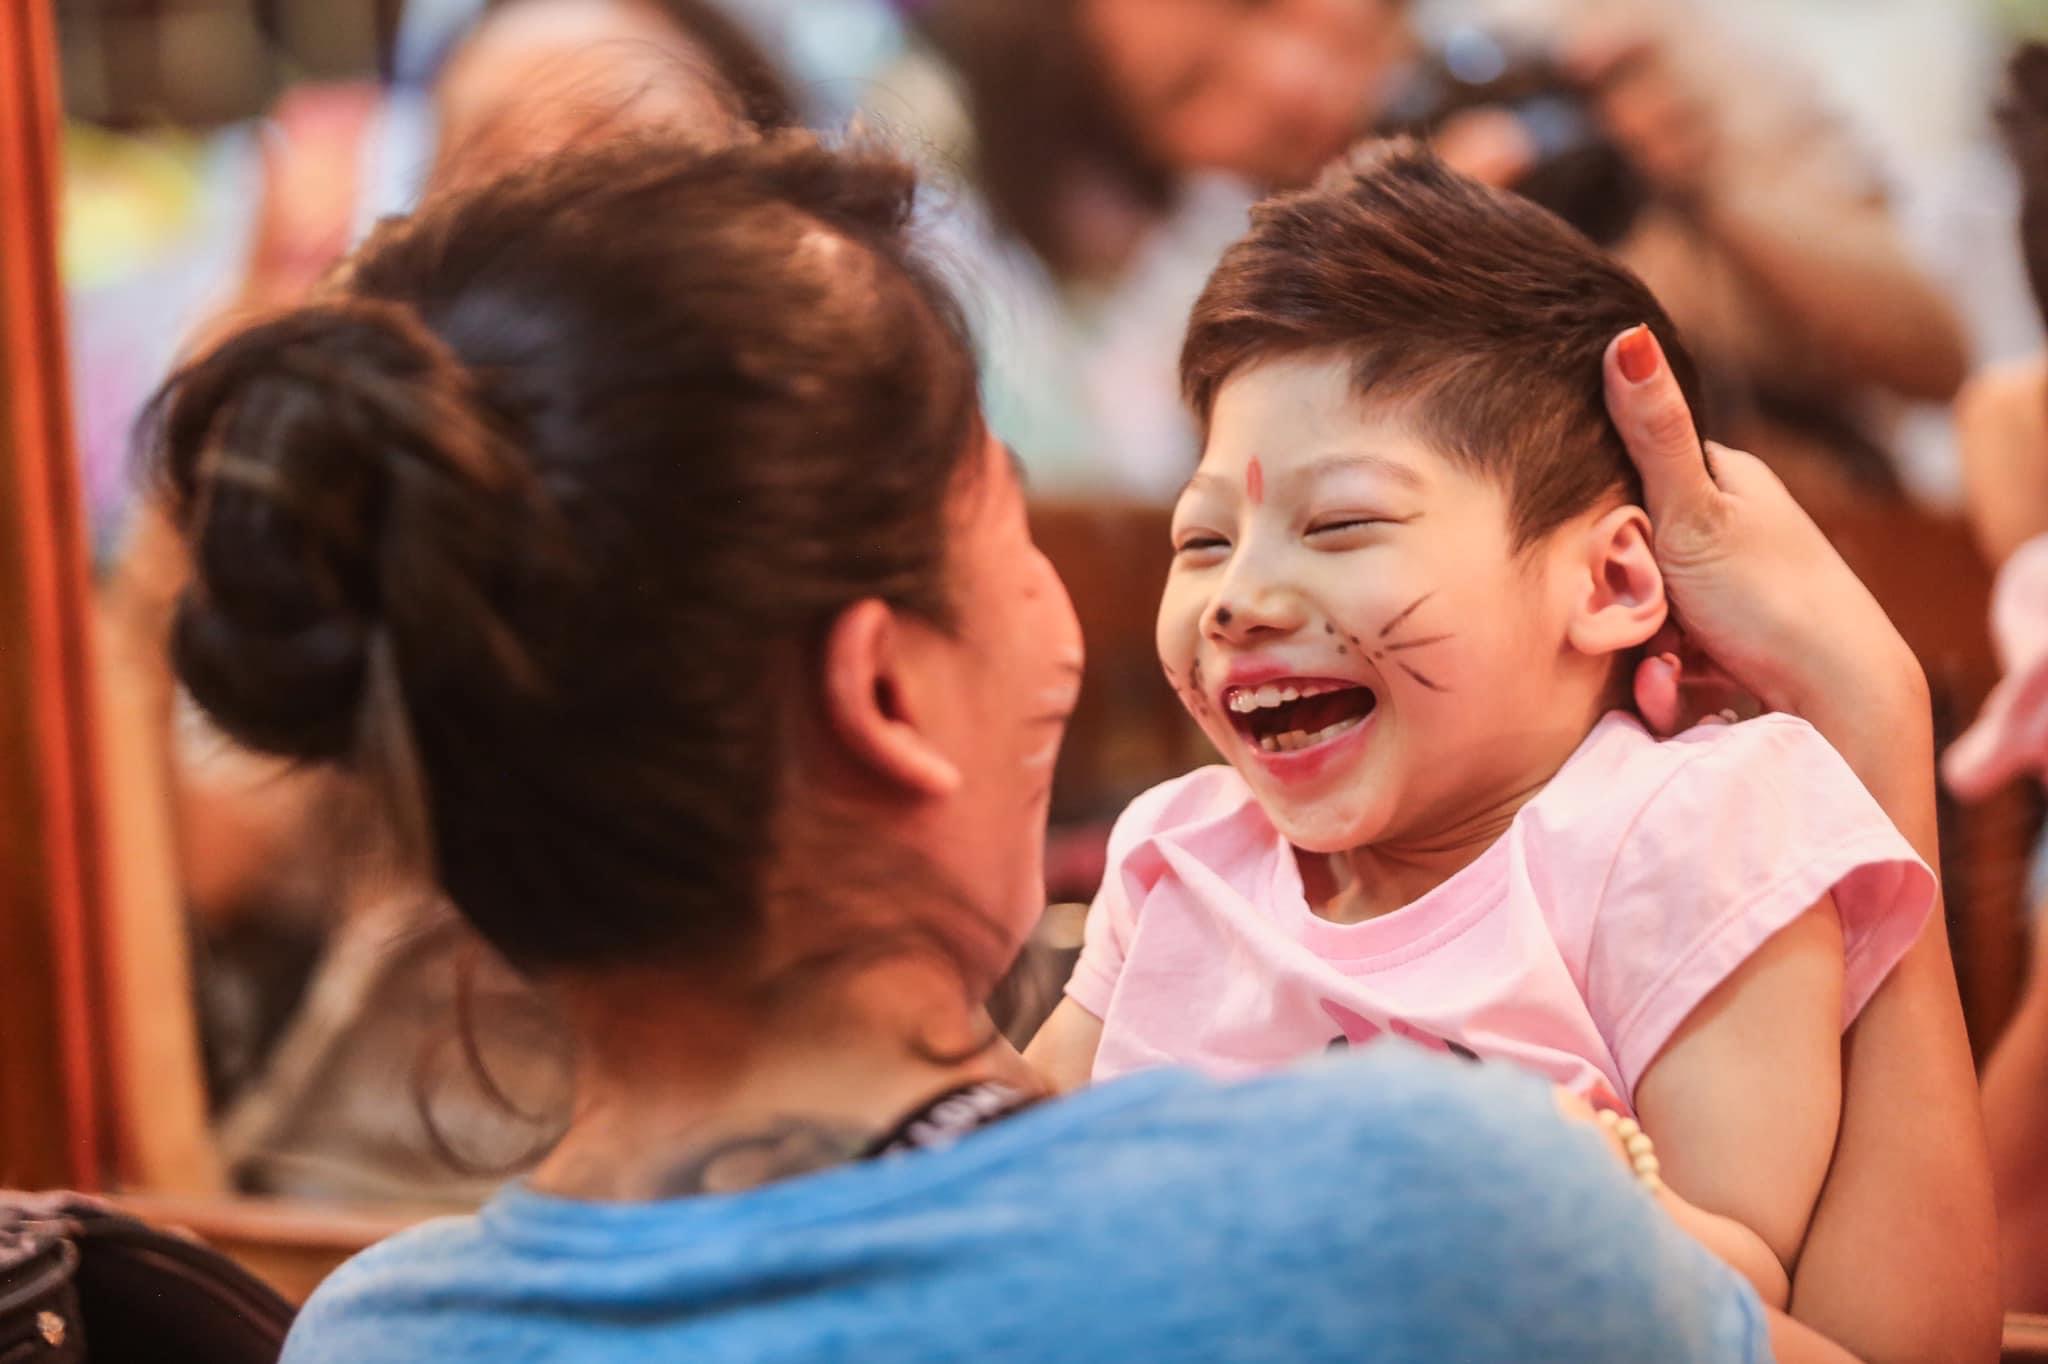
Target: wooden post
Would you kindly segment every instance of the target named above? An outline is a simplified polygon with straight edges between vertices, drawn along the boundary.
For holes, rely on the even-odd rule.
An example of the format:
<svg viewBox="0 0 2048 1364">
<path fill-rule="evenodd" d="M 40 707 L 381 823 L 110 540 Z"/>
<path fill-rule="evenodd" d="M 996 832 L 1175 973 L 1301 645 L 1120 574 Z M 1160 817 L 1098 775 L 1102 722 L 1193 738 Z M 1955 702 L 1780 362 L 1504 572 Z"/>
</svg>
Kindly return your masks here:
<svg viewBox="0 0 2048 1364">
<path fill-rule="evenodd" d="M 0 0 L 0 1186 L 97 1188 L 103 1180 L 110 1115 L 100 934 L 104 884 L 93 727 L 83 506 L 71 451 L 56 240 L 58 98 L 52 17 L 47 0 Z"/>
</svg>

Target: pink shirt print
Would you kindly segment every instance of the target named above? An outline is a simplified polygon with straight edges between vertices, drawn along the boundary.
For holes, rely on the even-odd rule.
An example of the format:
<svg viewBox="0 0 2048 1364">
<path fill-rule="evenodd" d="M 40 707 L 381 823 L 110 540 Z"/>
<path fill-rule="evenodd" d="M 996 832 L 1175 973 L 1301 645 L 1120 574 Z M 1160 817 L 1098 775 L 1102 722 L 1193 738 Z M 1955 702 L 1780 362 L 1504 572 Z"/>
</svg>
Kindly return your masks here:
<svg viewBox="0 0 2048 1364">
<path fill-rule="evenodd" d="M 1844 923 L 1845 1029 L 1913 941 L 1935 900 L 1936 881 L 1838 755 L 1806 722 L 1779 714 L 1657 741 L 1633 717 L 1613 712 L 1480 858 L 1420 899 L 1387 916 L 1355 924 L 1332 924 L 1309 911 L 1295 857 L 1231 768 L 1207 767 L 1145 793 L 1120 817 L 1068 994 L 1105 1024 L 1093 1074 L 1097 1080 L 1156 1065 L 1189 1064 L 1227 1077 L 1255 1073 L 1342 1043 L 1357 1046 L 1389 1032 L 1438 1050 L 1525 1065 L 1590 1099 L 1629 1106 L 1636 1082 L 1688 1014 L 1764 942 L 1830 891 Z"/>
</svg>

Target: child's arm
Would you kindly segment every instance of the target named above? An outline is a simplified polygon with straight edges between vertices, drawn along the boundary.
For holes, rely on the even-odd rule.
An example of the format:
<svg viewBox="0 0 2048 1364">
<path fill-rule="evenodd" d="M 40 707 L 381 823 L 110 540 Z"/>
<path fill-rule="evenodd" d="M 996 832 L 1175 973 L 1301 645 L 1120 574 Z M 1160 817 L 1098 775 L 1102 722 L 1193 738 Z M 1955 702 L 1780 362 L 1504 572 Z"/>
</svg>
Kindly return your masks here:
<svg viewBox="0 0 2048 1364">
<path fill-rule="evenodd" d="M 1681 1228 L 1748 1280 L 1766 1306 L 1782 1313 L 1788 1307 L 1790 1290 L 1789 1276 L 1777 1257 L 1756 1233 L 1730 1218 L 1708 1212 L 1683 1199 L 1666 1183 L 1654 1193 L 1655 1200 Z M 1553 1089 L 1553 1098 L 1565 1118 L 1586 1123 L 1600 1132 L 1624 1167 L 1633 1166 L 1633 1157 L 1614 1128 L 1598 1121 L 1599 1115 L 1587 1100 L 1559 1085 Z"/>
<path fill-rule="evenodd" d="M 1667 1185 L 1655 1197 L 1679 1226 L 1747 1280 L 1767 1306 L 1780 1311 L 1788 1310 L 1790 1297 L 1790 1275 L 1769 1245 L 1755 1232 L 1735 1219 L 1707 1211 L 1683 1199 Z"/>
<path fill-rule="evenodd" d="M 1643 1074 L 1634 1090 L 1638 1117 L 1657 1144 L 1665 1181 L 1686 1201 L 1746 1228 L 1774 1256 L 1783 1276 L 1793 1274 L 1829 1169 L 1841 1113 L 1842 932 L 1831 898 L 1825 898 L 1775 935 L 1705 998 Z M 1737 1228 L 1703 1227 L 1702 1239 L 1757 1282 L 1755 1250 Z"/>
<path fill-rule="evenodd" d="M 1024 1060 L 1059 1094 L 1083 1087 L 1088 1083 L 1103 1030 L 1102 1022 L 1070 997 L 1065 997 L 1024 1049 Z"/>
</svg>

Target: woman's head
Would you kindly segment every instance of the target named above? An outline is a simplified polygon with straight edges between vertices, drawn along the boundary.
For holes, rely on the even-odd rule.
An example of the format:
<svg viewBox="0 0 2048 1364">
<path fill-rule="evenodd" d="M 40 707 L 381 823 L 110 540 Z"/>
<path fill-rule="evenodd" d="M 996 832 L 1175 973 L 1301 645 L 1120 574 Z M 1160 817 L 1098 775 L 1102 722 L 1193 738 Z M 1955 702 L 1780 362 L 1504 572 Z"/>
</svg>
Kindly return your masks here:
<svg viewBox="0 0 2048 1364">
<path fill-rule="evenodd" d="M 174 665 L 191 694 L 231 736 L 272 753 L 355 765 L 383 786 L 457 907 L 516 964 L 541 972 L 637 963 L 715 964 L 733 977 L 843 944 L 832 911 L 894 894 L 907 906 L 957 896 L 943 922 L 921 925 L 979 970 L 994 971 L 1026 926 L 1044 821 L 1017 771 L 1057 737 L 1047 669 L 1073 649 L 1071 609 L 1025 531 L 1014 475 L 979 423 L 971 351 L 952 303 L 909 241 L 914 177 L 898 160 L 788 134 L 707 154 L 655 139 L 564 156 L 471 192 L 438 199 L 372 237 L 332 296 L 235 336 L 173 380 L 160 400 L 160 457 L 196 569 L 174 623 Z"/>
<path fill-rule="evenodd" d="M 1316 189 L 1268 201 L 1218 267 L 1195 308 L 1182 359 L 1183 382 L 1206 431 L 1201 468 L 1175 509 L 1176 557 L 1158 624 L 1161 656 L 1197 716 L 1299 845 L 1323 852 L 1442 829 L 1555 769 L 1627 683 L 1621 660 L 1663 624 L 1665 605 L 1634 469 L 1603 407 L 1601 366 L 1612 337 L 1640 323 L 1654 328 L 1690 394 L 1692 369 L 1654 296 L 1590 242 L 1535 204 L 1458 177 L 1413 144 L 1393 144 L 1337 168 Z"/>
</svg>

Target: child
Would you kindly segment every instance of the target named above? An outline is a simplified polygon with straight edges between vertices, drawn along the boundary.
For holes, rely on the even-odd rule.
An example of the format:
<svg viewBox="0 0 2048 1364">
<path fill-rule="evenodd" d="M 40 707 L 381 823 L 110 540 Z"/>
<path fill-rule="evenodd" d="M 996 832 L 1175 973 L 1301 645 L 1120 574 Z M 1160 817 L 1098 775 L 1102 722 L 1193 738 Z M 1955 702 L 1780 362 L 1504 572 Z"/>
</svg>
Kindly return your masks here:
<svg viewBox="0 0 2048 1364">
<path fill-rule="evenodd" d="M 1599 375 L 1610 338 L 1644 322 L 1689 388 L 1697 388 L 1666 317 L 1641 283 L 1543 210 L 1454 176 L 1413 144 L 1389 144 L 1306 192 L 1269 201 L 1209 281 L 1192 317 L 1181 368 L 1207 444 L 1174 514 L 1174 560 L 1157 627 L 1166 675 L 1230 767 L 1204 768 L 1143 795 L 1120 820 L 1069 993 L 1027 1055 L 1061 1086 L 1170 1062 L 1236 1075 L 1393 1032 L 1435 1049 L 1532 1068 L 1599 1106 L 1631 1112 L 1656 1139 L 1670 1187 L 1703 1210 L 1686 1223 L 1780 1303 L 1829 1168 L 1842 1106 L 1841 1034 L 1915 938 L 1935 898 L 1935 881 L 1839 757 L 1805 722 L 1778 714 L 1656 741 L 1623 707 L 1638 650 L 1665 624 L 1667 606 L 1633 469 L 1604 411 Z"/>
</svg>

